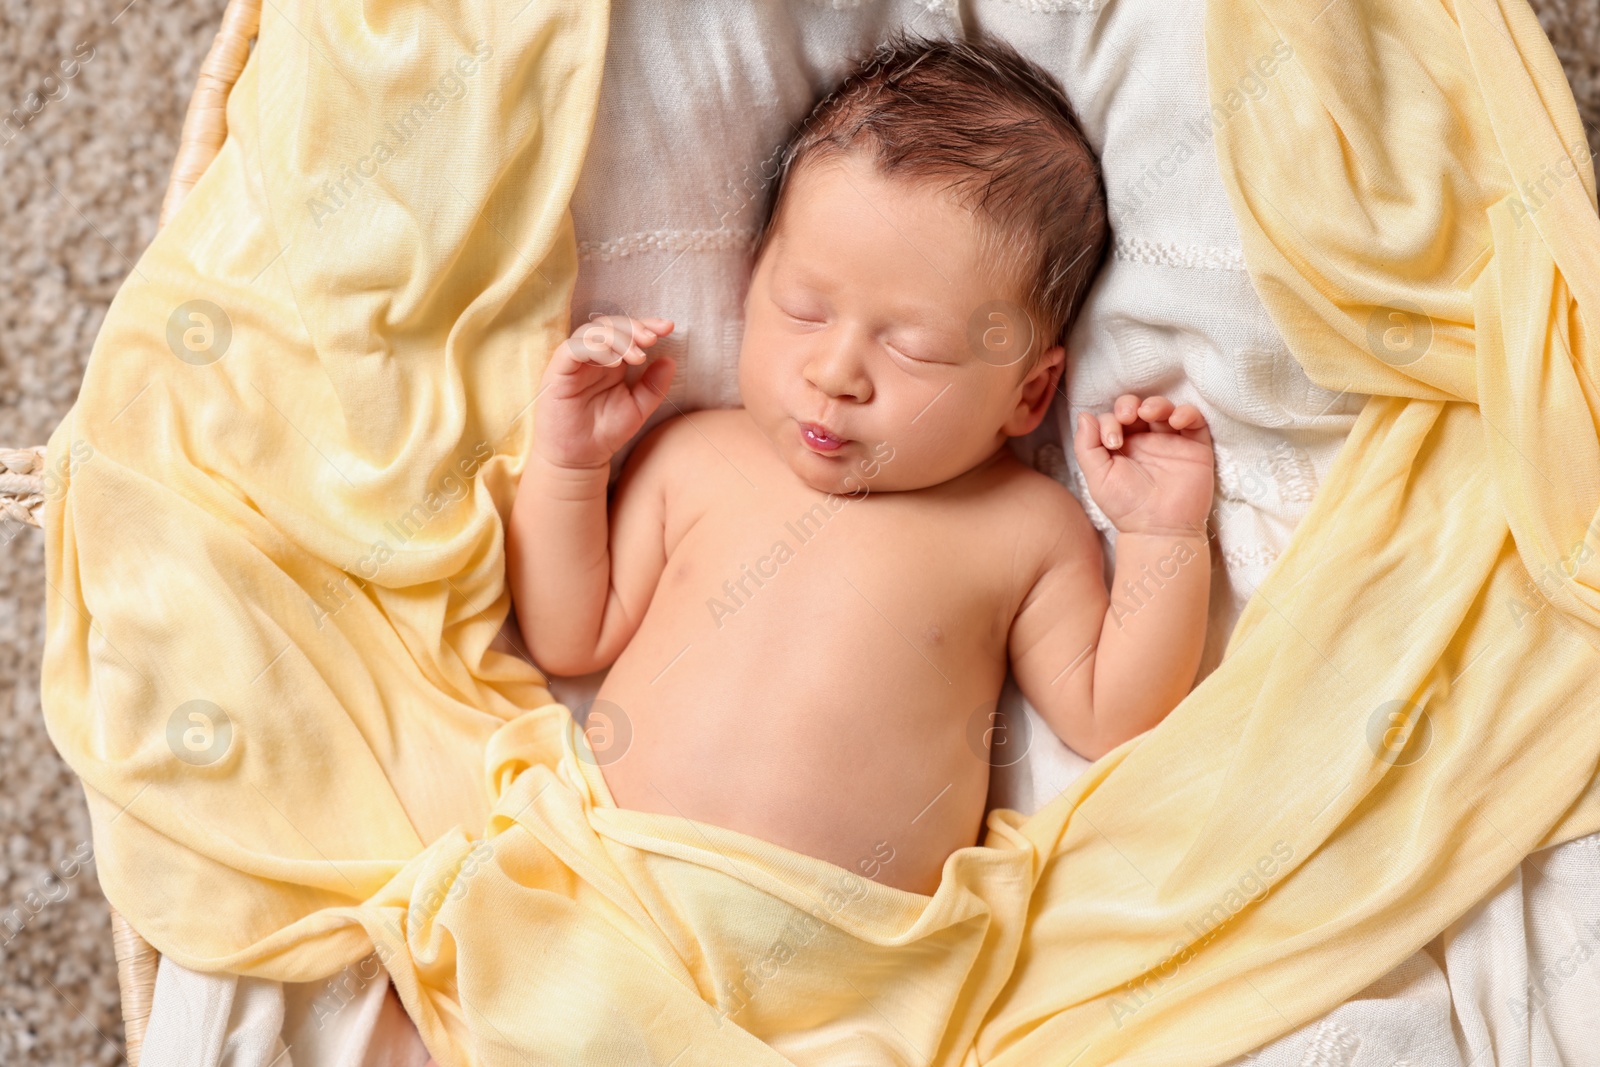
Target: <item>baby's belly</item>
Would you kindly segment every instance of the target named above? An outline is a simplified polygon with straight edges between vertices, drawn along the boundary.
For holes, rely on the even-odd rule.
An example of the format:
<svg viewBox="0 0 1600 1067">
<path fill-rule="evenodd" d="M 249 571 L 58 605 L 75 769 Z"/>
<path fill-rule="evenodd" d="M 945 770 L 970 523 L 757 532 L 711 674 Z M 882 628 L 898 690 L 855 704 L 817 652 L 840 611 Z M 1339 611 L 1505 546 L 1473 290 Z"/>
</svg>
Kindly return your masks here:
<svg viewBox="0 0 1600 1067">
<path fill-rule="evenodd" d="M 794 559 L 758 586 L 749 580 L 731 596 L 701 573 L 669 570 L 639 630 L 598 693 L 612 722 L 590 727 L 604 776 L 619 807 L 681 816 L 735 830 L 836 864 L 893 887 L 932 894 L 948 854 L 978 842 L 989 779 L 985 732 L 1004 677 L 1004 643 L 960 604 L 896 590 L 910 576 L 870 571 L 853 576 Z M 920 575 L 913 585 L 930 588 L 934 576 Z"/>
</svg>

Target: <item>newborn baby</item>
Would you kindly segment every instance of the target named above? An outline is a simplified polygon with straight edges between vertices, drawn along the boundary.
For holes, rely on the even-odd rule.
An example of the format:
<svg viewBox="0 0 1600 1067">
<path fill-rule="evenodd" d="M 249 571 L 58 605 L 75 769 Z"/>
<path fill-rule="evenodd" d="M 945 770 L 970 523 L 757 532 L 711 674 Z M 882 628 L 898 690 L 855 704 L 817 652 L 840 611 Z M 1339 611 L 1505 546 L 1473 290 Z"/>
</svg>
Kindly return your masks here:
<svg viewBox="0 0 1600 1067">
<path fill-rule="evenodd" d="M 597 758 L 616 804 L 727 827 L 913 892 L 932 894 L 951 852 L 980 840 L 997 700 L 1007 671 L 1065 744 L 1093 759 L 1158 723 L 1189 691 L 1202 653 L 1210 570 L 1206 530 L 1214 473 L 1209 430 L 1197 409 L 1155 396 L 1122 395 L 1105 414 L 1078 414 L 1073 445 L 1094 500 L 1119 530 L 1114 588 L 1140 591 L 1112 603 L 1095 531 L 1067 489 L 1015 460 L 1005 441 L 1038 427 L 1061 383 L 1065 335 L 1107 244 L 1106 206 L 1095 160 L 1053 78 L 1005 47 L 896 39 L 815 108 L 785 152 L 747 293 L 739 370 L 743 408 L 683 414 L 659 424 L 634 447 L 607 505 L 609 463 L 663 401 L 675 365 L 647 351 L 675 326 L 669 319 L 612 317 L 586 324 L 554 352 L 538 392 L 534 438 L 509 524 L 507 555 L 516 612 L 526 642 L 545 671 L 574 676 L 611 666 L 594 706 L 619 709 L 633 732 L 623 759 Z"/>
</svg>

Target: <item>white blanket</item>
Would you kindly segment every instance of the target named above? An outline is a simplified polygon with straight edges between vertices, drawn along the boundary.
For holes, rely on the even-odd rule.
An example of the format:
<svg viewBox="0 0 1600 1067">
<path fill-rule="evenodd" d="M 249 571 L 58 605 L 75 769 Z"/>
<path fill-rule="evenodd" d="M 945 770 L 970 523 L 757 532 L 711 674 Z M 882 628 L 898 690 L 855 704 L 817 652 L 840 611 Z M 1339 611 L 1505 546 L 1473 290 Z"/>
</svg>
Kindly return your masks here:
<svg viewBox="0 0 1600 1067">
<path fill-rule="evenodd" d="M 1215 163 L 1205 80 L 1202 0 L 745 0 L 687 0 L 670 8 L 637 0 L 612 0 L 612 34 L 594 138 L 572 206 L 582 262 L 572 309 L 575 324 L 596 311 L 668 315 L 680 326 L 664 344 L 683 368 L 661 413 L 738 404 L 736 373 L 750 241 L 762 207 L 773 154 L 821 91 L 843 75 L 852 57 L 901 26 L 938 37 L 984 32 L 1002 37 L 1060 77 L 1104 163 L 1115 232 L 1115 249 L 1072 336 L 1067 404 L 1017 451 L 1076 491 L 1114 552 L 1114 537 L 1060 445 L 1060 429 L 1079 409 L 1103 409 L 1120 391 L 1156 391 L 1200 405 L 1212 423 L 1218 459 L 1212 611 L 1203 674 L 1213 669 L 1243 604 L 1283 549 L 1365 398 L 1335 395 L 1310 383 L 1285 348 L 1254 294 Z M 1490 899 L 1361 995 L 1242 1061 L 1267 1067 L 1462 1067 L 1600 1063 L 1600 837 L 1532 856 Z M 296 987 L 187 972 L 163 959 L 146 1055 L 150 1067 L 288 1067 L 289 1063 L 350 1066 L 421 1062 L 414 1034 L 377 976 L 343 999 L 351 974 Z M 1086 766 L 1033 715 L 1028 758 L 996 773 L 991 801 L 1030 812 L 1052 797 Z M 1268 94 L 1288 57 L 1241 72 L 1239 90 L 1251 99 Z M 598 682 L 592 677 L 557 689 L 578 710 Z"/>
</svg>

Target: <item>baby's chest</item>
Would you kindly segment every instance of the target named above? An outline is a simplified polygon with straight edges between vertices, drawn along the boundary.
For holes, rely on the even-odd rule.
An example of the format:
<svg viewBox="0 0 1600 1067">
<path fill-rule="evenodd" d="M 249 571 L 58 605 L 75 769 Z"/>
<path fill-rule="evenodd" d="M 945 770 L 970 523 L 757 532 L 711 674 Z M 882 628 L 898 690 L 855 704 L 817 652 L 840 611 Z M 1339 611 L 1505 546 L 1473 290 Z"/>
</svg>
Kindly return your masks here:
<svg viewBox="0 0 1600 1067">
<path fill-rule="evenodd" d="M 962 645 L 985 648 L 1005 639 L 1016 602 L 1010 545 L 986 543 L 967 529 L 911 507 L 885 507 L 875 498 L 830 497 L 823 500 L 775 501 L 762 506 L 713 507 L 672 547 L 658 594 L 698 608 L 714 626 L 737 615 L 746 625 L 764 620 L 778 626 L 825 627 L 837 635 L 885 630 L 920 646 Z"/>
</svg>

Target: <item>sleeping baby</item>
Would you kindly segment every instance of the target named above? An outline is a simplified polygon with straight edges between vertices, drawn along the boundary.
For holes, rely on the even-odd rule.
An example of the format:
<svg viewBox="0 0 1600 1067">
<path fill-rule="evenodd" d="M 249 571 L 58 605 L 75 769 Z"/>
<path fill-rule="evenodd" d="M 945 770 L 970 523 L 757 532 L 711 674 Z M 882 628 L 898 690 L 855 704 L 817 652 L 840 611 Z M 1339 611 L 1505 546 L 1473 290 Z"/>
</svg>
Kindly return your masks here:
<svg viewBox="0 0 1600 1067">
<path fill-rule="evenodd" d="M 1036 429 L 1061 386 L 1067 332 L 1108 243 L 1107 209 L 1096 162 L 1056 81 L 1006 47 L 898 38 L 886 45 L 816 107 L 785 150 L 755 254 L 738 369 L 743 408 L 680 414 L 657 425 L 631 451 L 608 501 L 610 462 L 664 400 L 675 364 L 648 351 L 675 327 L 667 318 L 612 316 L 587 323 L 553 353 L 537 395 L 534 437 L 507 531 L 508 569 L 518 622 L 540 667 L 560 676 L 610 669 L 595 701 L 632 729 L 623 758 L 598 758 L 613 804 L 727 827 L 915 893 L 933 894 L 949 855 L 980 840 L 999 695 L 1007 672 L 1064 743 L 1093 759 L 1155 725 L 1189 692 L 1202 654 L 1210 576 L 1206 522 L 1212 498 L 1213 450 L 1202 413 L 1159 396 L 1121 395 L 1105 413 L 1077 415 L 1072 445 L 1094 500 L 1118 531 L 1114 587 L 1138 592 L 1115 604 L 1107 594 L 1097 533 L 1065 487 L 1014 459 L 1006 440 Z"/>
</svg>

